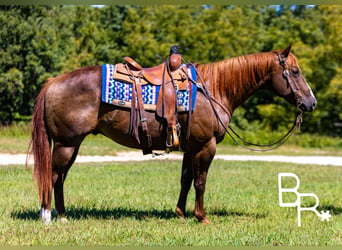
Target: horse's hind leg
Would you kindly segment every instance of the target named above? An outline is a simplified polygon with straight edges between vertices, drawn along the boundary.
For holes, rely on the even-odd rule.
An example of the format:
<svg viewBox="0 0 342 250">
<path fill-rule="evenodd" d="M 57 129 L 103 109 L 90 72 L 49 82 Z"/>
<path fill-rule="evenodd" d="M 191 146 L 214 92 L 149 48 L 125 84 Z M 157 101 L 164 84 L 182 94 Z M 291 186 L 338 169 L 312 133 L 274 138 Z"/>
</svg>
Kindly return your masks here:
<svg viewBox="0 0 342 250">
<path fill-rule="evenodd" d="M 53 151 L 52 160 L 52 181 L 54 190 L 55 206 L 56 211 L 58 216 L 64 221 L 65 220 L 65 215 L 64 194 L 63 187 L 68 171 L 75 160 L 79 149 L 79 145 L 75 146 L 65 146 L 60 143 L 55 143 Z"/>
<path fill-rule="evenodd" d="M 181 189 L 176 209 L 176 212 L 180 217 L 185 218 L 185 210 L 187 197 L 193 180 L 193 172 L 192 159 L 192 155 L 188 153 L 185 153 L 183 157 L 182 167 L 181 182 Z"/>
</svg>

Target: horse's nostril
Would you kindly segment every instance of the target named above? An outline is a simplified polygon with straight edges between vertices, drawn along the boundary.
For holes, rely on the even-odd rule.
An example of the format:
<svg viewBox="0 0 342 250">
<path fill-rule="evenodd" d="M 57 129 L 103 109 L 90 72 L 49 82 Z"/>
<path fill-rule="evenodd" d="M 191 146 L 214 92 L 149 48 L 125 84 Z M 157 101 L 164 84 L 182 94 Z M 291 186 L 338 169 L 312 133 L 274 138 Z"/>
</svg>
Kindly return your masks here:
<svg viewBox="0 0 342 250">
<path fill-rule="evenodd" d="M 302 103 L 299 107 L 301 110 L 305 112 L 306 111 L 307 111 L 306 105 L 305 105 Z"/>
<path fill-rule="evenodd" d="M 313 107 L 314 109 L 317 105 L 317 102 L 315 101 L 314 100 Z"/>
<path fill-rule="evenodd" d="M 312 111 L 316 108 L 317 104 L 317 103 L 318 102 L 314 101 L 309 111 L 311 112 Z"/>
</svg>

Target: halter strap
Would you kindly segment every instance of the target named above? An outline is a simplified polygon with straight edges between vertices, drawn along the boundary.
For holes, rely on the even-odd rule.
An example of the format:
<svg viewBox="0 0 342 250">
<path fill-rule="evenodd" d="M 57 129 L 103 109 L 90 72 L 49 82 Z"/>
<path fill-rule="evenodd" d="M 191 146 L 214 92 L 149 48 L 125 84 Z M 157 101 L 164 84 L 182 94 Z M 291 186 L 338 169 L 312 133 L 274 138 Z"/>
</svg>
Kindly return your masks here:
<svg viewBox="0 0 342 250">
<path fill-rule="evenodd" d="M 289 65 L 288 67 L 287 61 L 287 57 L 282 57 L 280 53 L 277 53 L 277 55 L 279 62 L 280 66 L 282 66 L 283 70 L 283 76 L 287 82 L 288 86 L 290 87 L 292 92 L 295 94 L 296 98 L 296 102 L 300 101 L 298 100 L 300 99 L 296 97 L 298 96 L 299 98 L 300 96 L 297 92 L 299 88 L 298 87 L 296 83 L 294 82 L 290 76 Z M 298 103 L 297 104 L 298 106 Z"/>
<path fill-rule="evenodd" d="M 300 108 L 300 106 L 302 103 L 301 98 L 302 100 L 302 96 L 298 93 L 298 89 L 299 89 L 297 85 L 292 79 L 290 76 L 289 66 L 288 65 L 287 61 L 287 57 L 282 57 L 280 53 L 277 53 L 277 55 L 279 62 L 283 69 L 283 76 L 287 82 L 288 85 L 293 93 L 295 97 L 296 105 L 298 112 L 299 110 L 299 116 L 298 114 L 297 120 L 299 120 L 299 122 L 297 125 L 300 129 L 300 126 L 302 122 L 302 116 L 303 112 Z"/>
</svg>

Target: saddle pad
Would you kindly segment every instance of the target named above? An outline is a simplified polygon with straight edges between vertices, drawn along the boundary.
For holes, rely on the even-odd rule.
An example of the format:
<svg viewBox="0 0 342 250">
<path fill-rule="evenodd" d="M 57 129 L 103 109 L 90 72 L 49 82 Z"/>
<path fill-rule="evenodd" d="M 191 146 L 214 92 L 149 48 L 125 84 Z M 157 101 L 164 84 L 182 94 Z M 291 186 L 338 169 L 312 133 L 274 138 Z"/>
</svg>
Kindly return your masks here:
<svg viewBox="0 0 342 250">
<path fill-rule="evenodd" d="M 117 106 L 131 108 L 132 92 L 132 83 L 119 80 L 113 79 L 113 76 L 115 65 L 105 64 L 107 65 L 102 65 L 102 102 L 112 104 Z M 141 85 L 142 93 L 143 97 L 144 109 L 148 110 L 155 111 L 158 99 L 158 96 L 161 86 L 151 84 Z M 184 90 L 178 90 L 177 97 L 178 111 L 189 111 L 189 89 Z M 193 110 L 195 105 L 196 98 L 197 92 L 197 85 L 192 83 L 189 80 L 189 84 L 192 84 L 192 105 L 191 110 Z M 195 70 L 193 66 L 188 66 L 188 76 L 195 82 L 197 81 L 196 74 Z"/>
</svg>

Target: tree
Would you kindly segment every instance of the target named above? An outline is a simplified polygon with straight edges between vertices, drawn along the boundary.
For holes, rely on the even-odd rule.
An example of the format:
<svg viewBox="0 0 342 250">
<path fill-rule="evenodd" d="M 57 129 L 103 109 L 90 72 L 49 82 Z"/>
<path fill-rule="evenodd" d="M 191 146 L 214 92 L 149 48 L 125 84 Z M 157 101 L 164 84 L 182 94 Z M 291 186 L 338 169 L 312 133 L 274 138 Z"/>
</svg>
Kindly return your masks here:
<svg viewBox="0 0 342 250">
<path fill-rule="evenodd" d="M 144 67 L 154 66 L 165 60 L 171 46 L 175 44 L 180 45 L 183 56 L 192 62 L 207 63 L 245 54 L 281 49 L 292 43 L 292 51 L 298 59 L 304 76 L 318 99 L 318 107 L 313 113 L 305 115 L 304 131 L 327 133 L 341 136 L 342 130 L 339 126 L 342 122 L 341 84 L 342 38 L 342 7 L 329 5 L 311 7 L 303 6 L 235 6 L 231 5 L 203 6 L 196 5 L 122 6 L 106 6 L 102 8 L 94 8 L 90 6 L 0 6 L 0 123 L 10 124 L 14 119 L 31 115 L 35 98 L 47 78 L 85 66 L 121 62 L 124 56 L 132 56 Z M 263 91 L 257 94 L 242 106 L 235 114 L 239 119 L 236 124 L 244 128 L 253 122 L 260 124 L 267 130 L 276 130 L 285 126 L 293 119 L 292 113 L 288 111 L 290 105 L 268 92 Z M 282 113 L 282 120 L 278 117 Z"/>
</svg>

